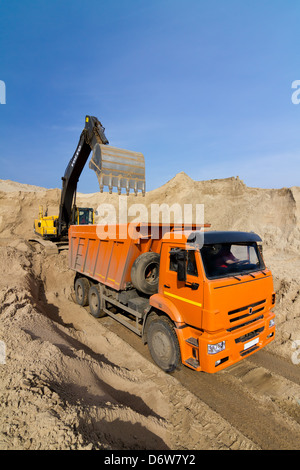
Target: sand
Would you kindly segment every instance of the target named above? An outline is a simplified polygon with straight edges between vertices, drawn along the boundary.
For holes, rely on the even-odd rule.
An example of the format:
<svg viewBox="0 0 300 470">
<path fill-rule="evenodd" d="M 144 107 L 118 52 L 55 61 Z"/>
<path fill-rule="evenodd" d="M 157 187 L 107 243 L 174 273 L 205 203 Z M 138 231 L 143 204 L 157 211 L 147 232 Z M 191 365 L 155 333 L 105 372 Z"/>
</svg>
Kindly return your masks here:
<svg viewBox="0 0 300 470">
<path fill-rule="evenodd" d="M 210 402 L 196 393 L 176 375 L 165 374 L 147 357 L 126 341 L 73 302 L 73 273 L 68 268 L 67 251 L 50 255 L 41 245 L 28 241 L 33 235 L 33 220 L 38 216 L 39 206 L 48 207 L 48 215 L 57 215 L 60 195 L 60 189 L 47 189 L 0 179 L 0 344 L 5 351 L 0 358 L 0 449 L 84 449 L 89 450 L 144 449 L 203 450 L 272 448 L 272 438 L 256 437 L 254 432 L 247 432 L 238 418 Z M 264 189 L 248 187 L 238 178 L 197 182 L 181 172 L 163 186 L 142 196 L 128 198 L 128 206 L 135 203 L 154 204 L 204 204 L 206 222 L 211 223 L 212 229 L 255 231 L 263 238 L 265 262 L 272 269 L 277 297 L 276 310 L 276 338 L 268 347 L 269 362 L 254 364 L 246 360 L 238 368 L 208 378 L 223 385 L 224 400 L 232 387 L 259 407 L 270 407 L 272 419 L 284 428 L 282 439 L 275 443 L 280 448 L 299 448 L 300 424 L 299 408 L 300 399 L 299 386 L 300 340 L 300 188 Z M 117 211 L 119 199 L 116 194 L 78 194 L 78 204 L 96 208 L 103 203 L 112 203 Z M 286 375 L 282 362 L 295 369 L 295 377 Z M 207 378 L 198 372 L 199 385 Z M 222 392 L 215 398 L 222 403 Z M 194 374 L 186 367 L 184 373 Z"/>
</svg>

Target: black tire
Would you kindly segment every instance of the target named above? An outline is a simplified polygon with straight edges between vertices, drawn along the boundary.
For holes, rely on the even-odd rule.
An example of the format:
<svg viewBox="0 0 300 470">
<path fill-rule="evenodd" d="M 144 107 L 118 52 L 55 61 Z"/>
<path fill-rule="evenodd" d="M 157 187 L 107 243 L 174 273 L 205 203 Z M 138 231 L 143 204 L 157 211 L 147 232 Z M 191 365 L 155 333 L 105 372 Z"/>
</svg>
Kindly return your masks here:
<svg viewBox="0 0 300 470">
<path fill-rule="evenodd" d="M 83 277 L 80 277 L 76 279 L 74 289 L 75 287 L 75 291 L 76 301 L 79 305 L 84 306 L 88 305 L 88 296 L 90 285 L 89 280 Z"/>
<path fill-rule="evenodd" d="M 99 290 L 97 286 L 98 285 L 92 285 L 89 290 L 88 297 L 88 301 L 90 312 L 94 317 L 99 318 L 105 316 L 105 314 L 102 310 L 101 299 Z"/>
<path fill-rule="evenodd" d="M 158 291 L 159 275 L 159 269 L 160 255 L 156 253 L 152 252 L 148 252 L 140 255 L 134 262 L 131 271 L 131 279 L 133 284 L 136 289 L 145 294 L 152 295 Z"/>
<path fill-rule="evenodd" d="M 158 317 L 150 321 L 149 326 L 147 329 L 147 337 L 148 347 L 153 360 L 160 368 L 166 372 L 172 372 L 177 368 L 178 368 L 181 362 L 181 357 L 179 345 L 176 333 L 175 334 L 173 323 L 166 317 Z"/>
</svg>

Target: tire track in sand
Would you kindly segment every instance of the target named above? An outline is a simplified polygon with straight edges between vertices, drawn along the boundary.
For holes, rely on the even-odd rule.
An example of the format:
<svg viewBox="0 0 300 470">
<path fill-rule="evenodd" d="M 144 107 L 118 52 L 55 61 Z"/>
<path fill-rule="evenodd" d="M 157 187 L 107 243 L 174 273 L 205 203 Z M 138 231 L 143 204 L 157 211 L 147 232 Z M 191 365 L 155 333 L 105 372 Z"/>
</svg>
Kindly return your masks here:
<svg viewBox="0 0 300 470">
<path fill-rule="evenodd" d="M 268 353 L 262 351 L 252 357 L 218 373 L 214 374 L 199 373 L 183 366 L 172 374 L 182 385 L 251 441 L 260 448 L 266 450 L 280 449 L 289 450 L 295 450 L 300 448 L 300 397 L 299 370 L 292 364 L 287 365 L 285 360 Z M 142 343 L 140 338 L 113 320 L 106 318 L 101 319 L 105 326 L 118 335 L 147 359 L 152 362 L 148 349 Z"/>
</svg>

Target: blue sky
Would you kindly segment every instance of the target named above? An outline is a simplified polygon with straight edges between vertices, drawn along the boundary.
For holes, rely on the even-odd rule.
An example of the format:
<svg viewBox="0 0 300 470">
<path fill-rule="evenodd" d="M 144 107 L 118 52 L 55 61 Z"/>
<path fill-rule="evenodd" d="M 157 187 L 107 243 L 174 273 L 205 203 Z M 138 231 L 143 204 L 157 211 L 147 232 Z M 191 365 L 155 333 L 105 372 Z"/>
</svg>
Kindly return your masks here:
<svg viewBox="0 0 300 470">
<path fill-rule="evenodd" d="M 76 148 L 86 114 L 97 116 L 104 126 L 111 145 L 144 153 L 146 163 L 146 189 L 150 190 L 160 186 L 181 171 L 198 180 L 239 176 L 248 186 L 274 188 L 300 185 L 300 105 L 292 104 L 292 82 L 300 79 L 300 4 L 298 0 L 226 0 L 90 0 L 86 3 L 82 0 L 0 0 L 0 79 L 6 83 L 6 104 L 0 104 L 0 178 L 52 188 L 61 186 L 61 177 Z M 87 164 L 80 179 L 78 191 L 93 192 L 99 189 L 95 173 L 89 169 Z"/>
</svg>

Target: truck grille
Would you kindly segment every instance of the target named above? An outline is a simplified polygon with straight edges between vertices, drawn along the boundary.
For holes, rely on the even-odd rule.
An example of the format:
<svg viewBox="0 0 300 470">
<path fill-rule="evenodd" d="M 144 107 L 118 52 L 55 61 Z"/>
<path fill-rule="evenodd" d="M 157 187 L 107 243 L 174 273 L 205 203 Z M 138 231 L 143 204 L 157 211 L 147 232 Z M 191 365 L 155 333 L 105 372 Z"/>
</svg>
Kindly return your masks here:
<svg viewBox="0 0 300 470">
<path fill-rule="evenodd" d="M 238 338 L 235 339 L 235 343 L 244 342 L 248 341 L 257 336 L 263 331 L 264 331 L 264 327 L 260 327 L 262 328 L 259 328 Z"/>
<path fill-rule="evenodd" d="M 227 331 L 231 332 L 239 328 L 241 328 L 257 321 L 263 319 L 263 315 L 261 315 L 247 322 L 245 322 L 241 324 L 239 324 L 233 327 L 227 329 Z"/>
<path fill-rule="evenodd" d="M 234 325 L 226 331 L 232 331 L 238 328 L 240 328 L 263 318 L 263 315 L 253 318 L 253 316 L 260 312 L 264 311 L 266 299 L 259 301 L 243 307 L 228 312 L 229 322 Z M 249 320 L 239 324 L 235 323 L 247 318 L 247 320 L 250 316 Z"/>
</svg>

